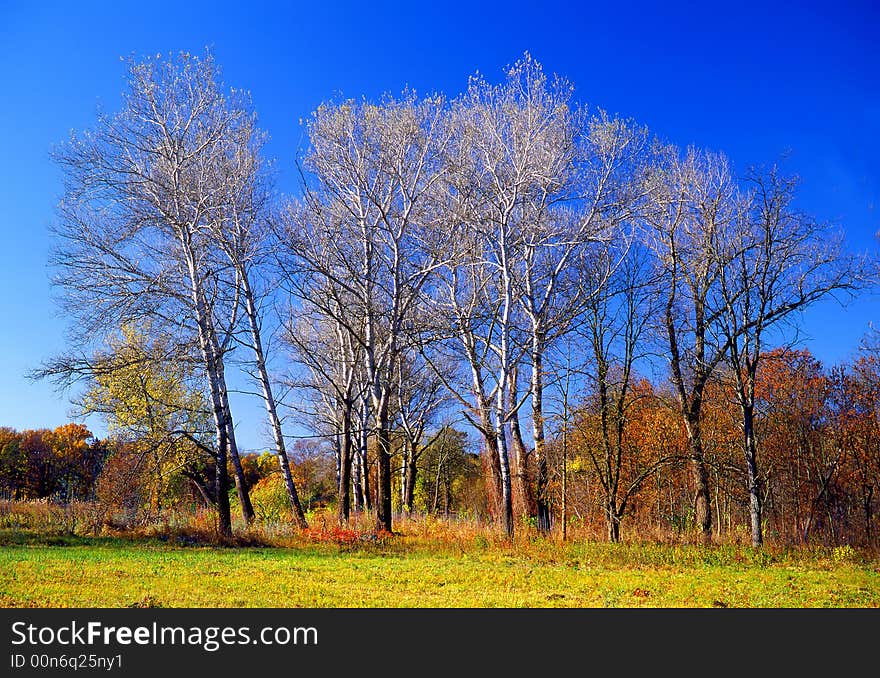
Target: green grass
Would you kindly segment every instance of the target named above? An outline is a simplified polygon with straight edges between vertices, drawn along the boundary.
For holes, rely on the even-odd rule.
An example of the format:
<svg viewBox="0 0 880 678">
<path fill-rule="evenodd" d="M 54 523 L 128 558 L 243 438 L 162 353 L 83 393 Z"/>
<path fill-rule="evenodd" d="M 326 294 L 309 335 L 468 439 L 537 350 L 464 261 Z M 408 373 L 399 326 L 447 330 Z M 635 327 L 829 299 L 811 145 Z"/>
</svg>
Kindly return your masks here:
<svg viewBox="0 0 880 678">
<path fill-rule="evenodd" d="M 584 542 L 565 544 L 543 539 L 522 540 L 514 545 L 477 538 L 438 542 L 412 535 L 363 544 L 305 543 L 295 547 L 235 548 L 175 545 L 173 540 L 59 536 L 0 529 L 0 607 L 120 607 L 133 606 L 202 607 L 620 607 L 643 606 L 678 607 L 880 607 L 880 562 L 846 547 L 839 549 L 755 552 L 745 547 L 638 544 L 613 545 Z"/>
</svg>

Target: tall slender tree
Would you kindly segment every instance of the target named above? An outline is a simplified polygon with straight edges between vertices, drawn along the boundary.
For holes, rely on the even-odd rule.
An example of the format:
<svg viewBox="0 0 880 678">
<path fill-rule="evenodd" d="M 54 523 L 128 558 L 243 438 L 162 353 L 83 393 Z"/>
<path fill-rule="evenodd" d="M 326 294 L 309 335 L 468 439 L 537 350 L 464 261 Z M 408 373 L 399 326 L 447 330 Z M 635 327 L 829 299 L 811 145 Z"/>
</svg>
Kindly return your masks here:
<svg viewBox="0 0 880 678">
<path fill-rule="evenodd" d="M 720 271 L 721 295 L 723 306 L 719 321 L 728 349 L 727 358 L 740 411 L 749 503 L 751 541 L 754 548 L 763 544 L 762 507 L 757 437 L 755 427 L 756 379 L 767 335 L 784 322 L 794 320 L 796 314 L 818 300 L 833 294 L 848 294 L 868 282 L 867 269 L 862 261 L 844 253 L 841 237 L 825 225 L 793 208 L 797 184 L 796 178 L 783 176 L 775 166 L 767 170 L 751 169 L 746 178 L 747 190 L 741 198 L 734 227 L 729 241 L 718 244 L 729 249 L 719 257 L 727 263 Z"/>
<path fill-rule="evenodd" d="M 654 254 L 658 283 L 665 294 L 660 319 L 668 356 L 672 383 L 678 399 L 679 410 L 687 432 L 694 497 L 693 504 L 696 525 L 706 541 L 711 539 L 712 518 L 708 468 L 706 463 L 701 429 L 704 395 L 710 378 L 727 353 L 728 347 L 719 325 L 725 308 L 720 289 L 722 272 L 734 253 L 719 244 L 726 241 L 735 221 L 737 188 L 727 160 L 723 155 L 690 149 L 683 155 L 671 146 L 659 149 L 648 177 L 648 205 L 645 213 L 647 244 Z"/>
<path fill-rule="evenodd" d="M 81 348 L 125 323 L 147 320 L 197 348 L 216 431 L 217 472 L 216 477 L 220 534 L 231 534 L 227 487 L 226 460 L 232 458 L 244 519 L 252 520 L 253 514 L 238 459 L 224 366 L 238 316 L 239 300 L 235 275 L 212 234 L 227 217 L 226 207 L 233 199 L 237 179 L 228 175 L 228 154 L 249 148 L 254 131 L 253 114 L 243 93 L 226 94 L 211 55 L 202 58 L 185 54 L 129 62 L 127 86 L 119 112 L 101 115 L 94 129 L 73 137 L 54 154 L 64 174 L 64 196 L 60 203 L 53 262 L 65 309 L 79 322 L 72 342 Z M 47 366 L 45 373 L 73 375 L 78 360 L 67 357 Z M 88 363 L 87 350 L 78 352 Z"/>
</svg>

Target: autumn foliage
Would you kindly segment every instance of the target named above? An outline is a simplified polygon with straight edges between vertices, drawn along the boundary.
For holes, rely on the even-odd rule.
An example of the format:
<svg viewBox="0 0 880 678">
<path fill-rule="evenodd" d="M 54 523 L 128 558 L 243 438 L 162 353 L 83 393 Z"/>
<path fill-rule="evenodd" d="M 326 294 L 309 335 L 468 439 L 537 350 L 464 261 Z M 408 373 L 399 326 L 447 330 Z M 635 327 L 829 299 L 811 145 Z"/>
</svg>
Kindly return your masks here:
<svg viewBox="0 0 880 678">
<path fill-rule="evenodd" d="M 101 469 L 106 450 L 102 443 L 96 440 L 88 429 L 81 424 L 71 423 L 50 429 L 16 431 L 10 428 L 0 428 L 0 495 L 7 499 L 18 500 L 28 500 L 52 498 L 64 502 L 92 497 L 94 483 Z"/>
<path fill-rule="evenodd" d="M 765 529 L 769 540 L 779 543 L 873 544 L 877 541 L 880 468 L 880 359 L 867 354 L 848 364 L 827 368 L 806 350 L 778 349 L 765 354 L 758 376 L 756 421 Z M 620 468 L 621 492 L 630 487 L 644 469 L 665 458 L 640 484 L 622 516 L 624 530 L 643 538 L 667 538 L 687 535 L 693 526 L 693 488 L 685 467 L 685 431 L 672 394 L 641 379 L 632 390 L 625 424 Z M 713 489 L 714 537 L 722 541 L 748 542 L 748 497 L 738 408 L 730 380 L 722 373 L 708 386 L 701 425 Z M 576 409 L 567 452 L 569 517 L 572 522 L 584 526 L 597 536 L 602 534 L 606 510 L 604 486 L 607 470 L 595 453 L 600 446 L 599 414 L 589 398 Z M 561 433 L 553 441 L 554 466 L 561 466 Z M 560 485 L 558 472 L 554 481 L 555 509 L 559 510 Z"/>
</svg>

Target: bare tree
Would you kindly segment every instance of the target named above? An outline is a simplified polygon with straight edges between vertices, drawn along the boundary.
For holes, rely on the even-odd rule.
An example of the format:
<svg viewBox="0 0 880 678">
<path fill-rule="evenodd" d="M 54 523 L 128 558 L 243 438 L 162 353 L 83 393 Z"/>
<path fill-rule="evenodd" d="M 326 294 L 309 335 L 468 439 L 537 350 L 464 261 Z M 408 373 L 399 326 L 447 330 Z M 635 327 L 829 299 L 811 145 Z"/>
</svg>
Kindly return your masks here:
<svg viewBox="0 0 880 678">
<path fill-rule="evenodd" d="M 573 321 L 605 283 L 603 276 L 584 268 L 603 260 L 602 253 L 635 213 L 642 191 L 640 184 L 647 132 L 628 121 L 612 118 L 601 112 L 582 123 L 578 115 L 560 121 L 562 129 L 557 140 L 558 173 L 545 183 L 530 201 L 530 214 L 523 244 L 523 254 L 518 283 L 522 291 L 519 297 L 527 323 L 531 377 L 530 390 L 536 469 L 537 525 L 543 531 L 550 530 L 550 514 L 548 505 L 543 396 L 545 385 L 545 355 L 549 345 L 574 329 Z M 568 103 L 559 104 L 564 111 L 570 108 Z M 583 285 L 584 280 L 591 280 L 592 286 Z M 600 269 L 608 273 L 614 267 Z"/>
<path fill-rule="evenodd" d="M 455 279 L 449 299 L 459 312 L 458 335 L 471 368 L 482 428 L 488 428 L 486 419 L 488 400 L 492 399 L 492 436 L 483 433 L 494 469 L 496 448 L 499 475 L 501 520 L 505 534 L 513 534 L 512 485 L 507 430 L 523 402 L 510 398 L 523 350 L 518 341 L 520 302 L 523 291 L 521 274 L 529 235 L 548 210 L 565 193 L 574 163 L 578 130 L 570 103 L 571 85 L 557 78 L 549 85 L 540 65 L 527 54 L 507 70 L 505 82 L 494 86 L 478 76 L 472 77 L 467 93 L 454 106 L 452 115 L 456 136 L 450 175 L 457 213 L 470 231 L 465 266 L 484 269 L 482 273 L 473 273 L 465 288 L 471 292 L 465 306 L 456 302 Z M 517 474 L 522 483 L 526 461 L 517 423 L 514 428 Z M 462 318 L 466 306 L 483 311 L 482 318 Z M 491 357 L 493 386 L 487 389 L 483 373 L 489 366 Z"/>
<path fill-rule="evenodd" d="M 723 306 L 720 323 L 728 348 L 727 356 L 740 410 L 749 499 L 751 540 L 754 547 L 763 545 L 762 508 L 757 438 L 755 429 L 756 379 L 767 334 L 816 301 L 836 293 L 850 293 L 867 283 L 867 271 L 862 261 L 843 252 L 842 239 L 827 226 L 796 210 L 793 205 L 798 183 L 795 178 L 783 176 L 775 166 L 766 170 L 752 169 L 746 177 L 748 190 L 741 198 L 734 229 L 728 242 L 718 242 L 729 250 L 718 257 L 728 263 L 719 271 Z"/>
<path fill-rule="evenodd" d="M 449 397 L 443 388 L 443 383 L 420 358 L 417 351 L 411 350 L 399 357 L 396 375 L 396 417 L 403 440 L 401 459 L 400 505 L 402 510 L 408 513 L 412 512 L 418 469 L 419 458 L 431 441 L 424 441 L 425 430 L 437 416 Z"/>
<path fill-rule="evenodd" d="M 436 356 L 424 350 L 428 342 L 419 343 L 424 358 L 455 400 L 461 405 L 463 415 L 479 432 L 483 440 L 483 458 L 490 512 L 497 517 L 504 514 L 501 464 L 497 432 L 492 420 L 493 405 L 499 382 L 493 381 L 495 356 L 491 349 L 498 303 L 491 291 L 488 274 L 480 255 L 480 240 L 473 231 L 464 231 L 452 250 L 448 265 L 442 268 L 429 298 L 435 323 L 424 328 L 436 345 Z M 445 364 L 461 365 L 459 370 L 451 375 L 445 370 Z"/>
<path fill-rule="evenodd" d="M 253 129 L 250 134 L 250 144 L 238 147 L 226 157 L 225 178 L 230 187 L 229 200 L 225 208 L 226 218 L 214 223 L 213 234 L 219 246 L 225 252 L 234 271 L 247 322 L 246 338 L 236 335 L 237 340 L 251 350 L 253 370 L 252 377 L 257 382 L 266 409 L 275 449 L 294 519 L 304 529 L 307 524 L 291 471 L 275 395 L 267 365 L 266 345 L 263 338 L 263 320 L 260 304 L 268 295 L 255 289 L 255 282 L 259 280 L 261 271 L 266 269 L 269 262 L 270 232 L 267 227 L 272 198 L 261 156 L 264 136 Z"/>
<path fill-rule="evenodd" d="M 305 367 L 308 377 L 306 381 L 294 382 L 295 386 L 303 387 L 318 399 L 318 411 L 311 412 L 312 427 L 316 430 L 328 430 L 335 441 L 337 461 L 338 519 L 341 524 L 347 523 L 350 516 L 350 491 L 352 467 L 356 452 L 357 420 L 357 405 L 365 390 L 359 371 L 361 361 L 360 346 L 352 332 L 354 326 L 346 326 L 340 320 L 340 299 L 324 280 L 323 288 L 305 287 L 296 293 L 301 296 L 302 305 L 296 319 L 286 322 L 285 339 L 293 350 L 295 361 Z M 317 304 L 310 304 L 304 290 L 309 290 Z"/>
<path fill-rule="evenodd" d="M 448 136 L 441 97 L 417 98 L 411 92 L 398 99 L 387 97 L 379 104 L 349 101 L 339 105 L 323 105 L 316 112 L 309 123 L 310 147 L 304 162 L 312 181 L 306 196 L 308 223 L 300 224 L 295 253 L 304 268 L 327 279 L 344 292 L 349 306 L 337 308 L 335 320 L 347 325 L 351 316 L 359 318 L 363 326 L 350 335 L 359 342 L 368 389 L 378 450 L 377 529 L 392 531 L 390 409 L 394 391 L 393 373 L 398 356 L 406 349 L 423 287 L 441 264 L 451 232 L 442 223 L 446 215 L 437 209 L 442 191 L 443 159 Z"/>
<path fill-rule="evenodd" d="M 677 149 L 666 147 L 658 150 L 648 177 L 648 205 L 645 213 L 647 244 L 654 254 L 659 284 L 665 292 L 665 301 L 660 316 L 667 347 L 672 381 L 687 434 L 694 491 L 694 507 L 696 523 L 706 540 L 710 540 L 712 517 L 710 503 L 709 476 L 705 459 L 701 432 L 702 408 L 706 386 L 716 368 L 726 355 L 728 346 L 719 325 L 725 306 L 720 289 L 721 275 L 733 253 L 719 246 L 727 237 L 735 221 L 737 188 L 726 158 L 722 155 L 690 149 L 682 157 Z"/>
<path fill-rule="evenodd" d="M 629 433 L 627 425 L 633 408 L 639 404 L 640 394 L 634 390 L 636 362 L 645 357 L 643 338 L 657 303 L 656 283 L 644 251 L 634 244 L 618 267 L 613 253 L 605 253 L 603 265 L 595 266 L 593 275 L 601 278 L 592 285 L 599 290 L 589 298 L 581 329 L 594 361 L 592 373 L 594 409 L 598 417 L 598 444 L 587 447 L 586 452 L 603 492 L 603 506 L 609 542 L 620 541 L 620 524 L 628 505 L 648 478 L 672 458 L 665 456 L 646 464 L 635 460 L 627 440 Z M 606 283 L 604 271 L 613 269 Z"/>
<path fill-rule="evenodd" d="M 226 474 L 227 457 L 232 457 L 244 519 L 254 517 L 238 460 L 225 376 L 225 361 L 237 321 L 239 305 L 237 276 L 219 250 L 213 232 L 227 216 L 226 209 L 234 187 L 226 173 L 229 155 L 250 146 L 254 132 L 253 117 L 246 99 L 240 93 L 224 94 L 213 59 L 182 55 L 130 62 L 122 109 L 114 115 L 102 114 L 94 130 L 75 136 L 54 154 L 65 175 L 65 193 L 59 207 L 58 241 L 52 257 L 66 310 L 78 319 L 78 333 L 71 338 L 80 347 L 125 323 L 147 318 L 187 342 L 195 340 L 207 386 L 216 435 L 217 472 L 216 477 L 220 534 L 231 533 Z"/>
</svg>

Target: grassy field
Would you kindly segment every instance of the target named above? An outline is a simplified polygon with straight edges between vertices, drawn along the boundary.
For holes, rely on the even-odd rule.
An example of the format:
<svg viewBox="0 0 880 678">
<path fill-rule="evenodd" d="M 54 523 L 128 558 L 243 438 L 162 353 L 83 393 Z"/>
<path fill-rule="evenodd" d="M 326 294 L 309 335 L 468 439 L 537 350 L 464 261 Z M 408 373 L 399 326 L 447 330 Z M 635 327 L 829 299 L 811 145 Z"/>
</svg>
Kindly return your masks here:
<svg viewBox="0 0 880 678">
<path fill-rule="evenodd" d="M 0 530 L 0 607 L 551 607 L 880 607 L 880 560 L 849 548 L 754 552 L 746 547 L 642 544 L 560 543 L 551 539 L 529 538 L 512 544 L 479 536 L 440 539 L 414 534 L 365 541 L 340 538 L 302 540 L 286 547 L 214 547 L 179 538 L 140 538 L 59 536 L 10 529 Z"/>
</svg>

